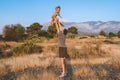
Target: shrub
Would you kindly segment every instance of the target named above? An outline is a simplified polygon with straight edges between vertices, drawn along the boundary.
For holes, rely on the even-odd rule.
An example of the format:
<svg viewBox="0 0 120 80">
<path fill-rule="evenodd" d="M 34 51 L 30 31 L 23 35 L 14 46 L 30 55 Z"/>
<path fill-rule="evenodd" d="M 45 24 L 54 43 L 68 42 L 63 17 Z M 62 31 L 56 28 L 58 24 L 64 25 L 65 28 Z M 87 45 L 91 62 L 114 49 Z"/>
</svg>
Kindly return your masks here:
<svg viewBox="0 0 120 80">
<path fill-rule="evenodd" d="M 114 34 L 116 33 L 110 32 L 109 31 L 109 36 L 108 34 L 109 38 L 117 36 Z"/>
<path fill-rule="evenodd" d="M 0 41 L 3 41 L 3 38 L 1 34 L 0 37 Z"/>
<path fill-rule="evenodd" d="M 103 42 L 107 44 L 119 44 L 119 43 L 112 40 L 104 40 Z"/>
<path fill-rule="evenodd" d="M 76 27 L 72 26 L 69 28 L 68 29 L 68 33 L 77 34 L 78 34 L 78 29 Z"/>
<path fill-rule="evenodd" d="M 50 36 L 51 37 L 55 37 L 56 35 L 57 30 L 56 29 L 55 24 L 54 24 L 50 26 L 48 26 L 48 30 L 47 31 Z"/>
<path fill-rule="evenodd" d="M 81 49 L 80 49 L 73 47 L 68 49 L 68 54 L 69 52 L 70 57 L 75 59 L 76 58 L 86 58 L 99 57 L 104 57 L 109 55 L 109 53 L 102 50 L 101 48 L 101 44 L 99 42 L 97 43 L 87 43 L 83 45 Z"/>
<path fill-rule="evenodd" d="M 69 38 L 74 39 L 76 35 L 71 33 L 68 33 L 66 37 Z"/>
<path fill-rule="evenodd" d="M 117 34 L 118 38 L 120 38 L 120 32 L 119 30 Z"/>
<path fill-rule="evenodd" d="M 103 30 L 102 29 L 99 33 L 99 35 L 106 36 L 107 35 L 105 31 Z"/>
<path fill-rule="evenodd" d="M 25 41 L 32 43 L 36 43 L 40 42 L 41 43 L 47 40 L 48 39 L 44 37 L 41 37 L 37 38 L 32 38 Z"/>
<path fill-rule="evenodd" d="M 48 39 L 44 37 L 40 37 L 38 42 L 42 43 L 48 40 Z"/>
<path fill-rule="evenodd" d="M 34 53 L 41 53 L 42 51 L 42 47 L 40 46 L 35 45 L 32 43 L 26 43 L 21 45 L 20 45 L 14 48 L 13 47 L 13 52 L 18 53 L 25 53 L 29 54 Z"/>
<path fill-rule="evenodd" d="M 69 56 L 72 58 L 80 58 L 81 57 L 80 52 L 80 50 L 75 48 L 71 48 L 69 49 L 68 50 Z"/>
<path fill-rule="evenodd" d="M 9 57 L 13 55 L 13 53 L 10 48 L 11 48 L 11 46 L 5 43 L 6 44 L 1 44 L 0 47 L 0 58 L 2 58 Z"/>
<path fill-rule="evenodd" d="M 23 40 L 23 36 L 25 32 L 25 28 L 20 24 L 17 24 L 13 25 L 7 25 L 4 27 L 3 34 L 5 40 L 10 41 L 19 41 Z"/>
<path fill-rule="evenodd" d="M 57 45 L 52 45 L 48 46 L 44 48 L 44 52 L 51 52 L 58 53 L 58 49 Z"/>
<path fill-rule="evenodd" d="M 78 39 L 85 39 L 89 37 L 86 36 L 82 36 Z"/>
<path fill-rule="evenodd" d="M 93 34 L 89 35 L 89 37 L 94 38 L 95 36 L 96 35 Z"/>
</svg>

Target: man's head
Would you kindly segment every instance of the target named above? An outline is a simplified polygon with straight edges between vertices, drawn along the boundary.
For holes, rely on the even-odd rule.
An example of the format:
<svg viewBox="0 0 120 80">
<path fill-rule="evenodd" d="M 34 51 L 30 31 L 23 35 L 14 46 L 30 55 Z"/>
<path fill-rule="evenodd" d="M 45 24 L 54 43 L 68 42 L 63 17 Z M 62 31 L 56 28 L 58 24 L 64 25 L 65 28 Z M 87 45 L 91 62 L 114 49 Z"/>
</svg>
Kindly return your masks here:
<svg viewBox="0 0 120 80">
<path fill-rule="evenodd" d="M 63 32 L 64 35 L 67 35 L 67 31 L 68 33 L 67 29 L 64 29 Z"/>
</svg>

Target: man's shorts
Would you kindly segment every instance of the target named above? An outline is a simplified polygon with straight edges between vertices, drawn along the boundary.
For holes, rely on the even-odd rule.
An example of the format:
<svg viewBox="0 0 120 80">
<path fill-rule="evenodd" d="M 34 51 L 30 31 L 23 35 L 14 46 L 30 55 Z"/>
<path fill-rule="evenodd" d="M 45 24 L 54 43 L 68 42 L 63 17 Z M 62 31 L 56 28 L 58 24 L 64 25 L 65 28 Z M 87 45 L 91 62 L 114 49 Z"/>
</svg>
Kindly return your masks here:
<svg viewBox="0 0 120 80">
<path fill-rule="evenodd" d="M 67 47 L 59 47 L 59 58 L 69 58 L 69 56 L 67 52 Z"/>
</svg>

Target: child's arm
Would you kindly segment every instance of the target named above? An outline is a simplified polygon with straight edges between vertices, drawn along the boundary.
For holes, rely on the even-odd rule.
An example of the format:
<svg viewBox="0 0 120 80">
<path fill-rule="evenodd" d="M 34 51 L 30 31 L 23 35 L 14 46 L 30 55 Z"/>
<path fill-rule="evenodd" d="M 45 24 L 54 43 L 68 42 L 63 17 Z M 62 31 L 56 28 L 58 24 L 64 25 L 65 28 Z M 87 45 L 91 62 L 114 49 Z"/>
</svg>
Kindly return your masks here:
<svg viewBox="0 0 120 80">
<path fill-rule="evenodd" d="M 61 13 L 57 13 L 57 17 L 58 15 L 61 19 L 62 18 L 60 14 Z"/>
<path fill-rule="evenodd" d="M 60 14 L 59 13 L 59 17 L 62 18 Z"/>
</svg>

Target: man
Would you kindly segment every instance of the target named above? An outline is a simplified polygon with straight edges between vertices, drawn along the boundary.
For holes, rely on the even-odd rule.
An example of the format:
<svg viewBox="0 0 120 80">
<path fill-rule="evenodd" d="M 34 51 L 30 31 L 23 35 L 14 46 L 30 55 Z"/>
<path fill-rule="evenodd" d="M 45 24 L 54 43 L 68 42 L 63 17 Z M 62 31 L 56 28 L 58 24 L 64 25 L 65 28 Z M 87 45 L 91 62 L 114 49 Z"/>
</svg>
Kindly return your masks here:
<svg viewBox="0 0 120 80">
<path fill-rule="evenodd" d="M 70 57 L 69 56 L 67 53 L 67 48 L 65 43 L 66 39 L 65 35 L 67 34 L 66 30 L 63 30 L 63 34 L 62 31 L 57 31 L 59 32 L 58 35 L 58 42 L 59 52 L 59 56 L 61 63 L 62 67 L 61 65 L 62 69 L 62 72 L 60 76 L 58 77 L 63 77 L 67 75 L 66 62 L 66 58 Z"/>
<path fill-rule="evenodd" d="M 61 19 L 60 12 L 61 8 L 62 7 L 58 6 L 55 8 L 55 12 L 52 16 L 51 25 L 55 24 L 58 36 L 58 41 L 59 53 L 59 57 L 61 61 L 62 67 L 62 72 L 60 76 L 58 77 L 62 77 L 66 76 L 67 73 L 66 68 L 66 58 L 69 57 L 67 53 L 67 48 L 65 44 L 66 37 L 64 36 L 67 34 L 66 30 L 63 30 L 62 25 L 60 23 L 58 18 L 56 17 L 59 16 L 60 16 Z"/>
</svg>

